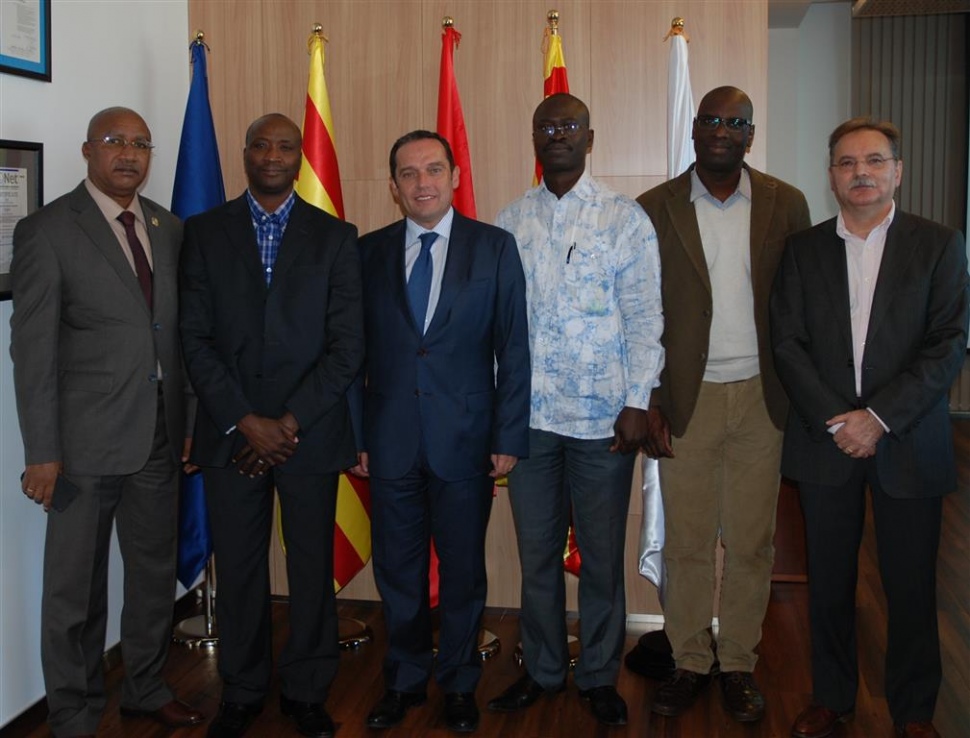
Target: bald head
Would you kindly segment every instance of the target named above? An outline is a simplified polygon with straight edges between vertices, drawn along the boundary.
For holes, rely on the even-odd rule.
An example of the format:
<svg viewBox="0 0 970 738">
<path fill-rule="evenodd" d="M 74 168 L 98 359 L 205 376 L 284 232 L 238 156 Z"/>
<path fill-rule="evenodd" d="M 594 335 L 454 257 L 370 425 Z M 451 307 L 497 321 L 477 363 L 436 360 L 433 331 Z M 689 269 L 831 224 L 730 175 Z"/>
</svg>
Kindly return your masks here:
<svg viewBox="0 0 970 738">
<path fill-rule="evenodd" d="M 130 118 L 137 119 L 146 130 L 148 127 L 142 116 L 135 111 L 129 108 L 121 106 L 114 106 L 102 110 L 94 114 L 89 122 L 86 134 L 86 140 L 92 140 L 104 135 L 103 131 L 117 118 Z"/>
<path fill-rule="evenodd" d="M 727 106 L 736 107 L 741 117 L 751 120 L 753 116 L 753 105 L 747 94 L 739 88 L 731 86 L 723 86 L 714 89 L 707 93 L 702 99 L 698 109 L 699 115 L 705 108 Z"/>
<path fill-rule="evenodd" d="M 589 110 L 585 103 L 578 98 L 568 93 L 556 93 L 544 99 L 535 110 L 533 118 L 533 126 L 545 119 L 554 118 L 569 117 L 576 120 L 588 128 L 590 120 Z"/>
<path fill-rule="evenodd" d="M 302 138 L 300 129 L 293 121 L 286 116 L 280 113 L 270 113 L 259 118 L 252 122 L 247 130 L 245 138 L 245 146 L 249 147 L 253 140 L 262 129 L 272 124 L 274 128 L 289 129 L 292 139 L 295 139 L 298 145 L 302 145 Z"/>
</svg>

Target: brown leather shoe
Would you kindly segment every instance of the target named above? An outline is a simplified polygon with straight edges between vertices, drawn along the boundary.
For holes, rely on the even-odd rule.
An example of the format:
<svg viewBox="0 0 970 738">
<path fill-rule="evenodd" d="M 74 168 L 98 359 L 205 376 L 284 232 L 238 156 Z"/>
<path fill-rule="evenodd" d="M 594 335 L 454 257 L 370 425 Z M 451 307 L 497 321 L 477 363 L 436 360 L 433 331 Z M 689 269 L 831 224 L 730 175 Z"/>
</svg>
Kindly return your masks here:
<svg viewBox="0 0 970 738">
<path fill-rule="evenodd" d="M 900 738 L 940 738 L 940 735 L 931 722 L 909 722 L 903 725 L 895 725 L 896 735 Z"/>
<path fill-rule="evenodd" d="M 169 728 L 178 728 L 201 724 L 205 719 L 205 715 L 201 712 L 178 700 L 174 699 L 155 710 L 145 710 L 134 708 L 120 707 L 120 714 L 125 717 L 142 717 L 149 718 Z"/>
<path fill-rule="evenodd" d="M 719 678 L 723 701 L 726 712 L 734 719 L 740 722 L 754 722 L 759 720 L 764 716 L 765 708 L 764 699 L 755 682 L 750 672 L 731 671 L 721 673 Z"/>
<path fill-rule="evenodd" d="M 854 714 L 852 710 L 844 712 L 837 712 L 820 705 L 813 704 L 801 712 L 794 722 L 791 732 L 792 738 L 824 738 L 832 733 L 838 725 L 850 721 Z"/>
</svg>

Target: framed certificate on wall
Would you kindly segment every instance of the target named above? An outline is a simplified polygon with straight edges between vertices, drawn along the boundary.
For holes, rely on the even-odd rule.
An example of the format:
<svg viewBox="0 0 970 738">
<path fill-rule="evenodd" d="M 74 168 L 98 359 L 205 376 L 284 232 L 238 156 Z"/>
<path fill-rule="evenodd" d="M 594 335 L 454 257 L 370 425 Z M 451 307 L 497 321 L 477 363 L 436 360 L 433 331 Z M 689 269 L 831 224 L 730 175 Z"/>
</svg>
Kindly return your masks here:
<svg viewBox="0 0 970 738">
<path fill-rule="evenodd" d="M 51 82 L 51 0 L 4 0 L 0 5 L 0 72 L 24 76 Z"/>
<path fill-rule="evenodd" d="M 9 299 L 11 295 L 10 268 L 13 250 L 13 232 L 19 220 L 39 209 L 43 204 L 43 144 L 39 143 L 0 139 L 0 299 Z"/>
</svg>

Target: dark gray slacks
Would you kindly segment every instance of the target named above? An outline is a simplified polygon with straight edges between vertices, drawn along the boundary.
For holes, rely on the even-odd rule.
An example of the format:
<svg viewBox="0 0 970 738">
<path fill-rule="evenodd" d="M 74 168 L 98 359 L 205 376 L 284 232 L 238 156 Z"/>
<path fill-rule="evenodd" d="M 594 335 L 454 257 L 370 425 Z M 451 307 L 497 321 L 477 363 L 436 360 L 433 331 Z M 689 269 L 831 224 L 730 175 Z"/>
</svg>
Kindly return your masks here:
<svg viewBox="0 0 970 738">
<path fill-rule="evenodd" d="M 41 657 L 49 710 L 48 721 L 54 736 L 95 733 L 106 701 L 102 665 L 106 634 L 108 567 L 112 523 L 116 524 L 124 571 L 124 605 L 121 617 L 121 647 L 125 669 L 121 705 L 135 709 L 154 710 L 174 698 L 161 676 L 171 635 L 175 582 L 179 469 L 165 429 L 164 401 L 160 392 L 152 451 L 144 467 L 135 474 L 116 476 L 69 475 L 81 493 L 63 512 L 48 512 L 41 619 Z"/>
<path fill-rule="evenodd" d="M 548 689 L 564 683 L 568 669 L 563 556 L 571 513 L 582 561 L 579 590 L 581 652 L 574 676 L 577 687 L 584 690 L 616 683 L 625 635 L 624 544 L 635 454 L 609 453 L 612 438 L 590 440 L 576 439 L 530 428 L 530 457 L 519 461 L 509 477 L 509 491 L 517 537 L 522 575 L 520 631 L 525 666 L 530 676 Z"/>
</svg>

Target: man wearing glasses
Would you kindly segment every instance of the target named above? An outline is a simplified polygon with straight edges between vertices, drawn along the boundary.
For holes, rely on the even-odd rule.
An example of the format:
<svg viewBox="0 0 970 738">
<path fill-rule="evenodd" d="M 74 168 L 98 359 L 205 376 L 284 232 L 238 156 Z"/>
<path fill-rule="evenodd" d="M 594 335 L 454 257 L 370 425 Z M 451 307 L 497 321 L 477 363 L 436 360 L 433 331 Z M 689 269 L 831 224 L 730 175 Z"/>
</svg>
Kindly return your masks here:
<svg viewBox="0 0 970 738">
<path fill-rule="evenodd" d="M 108 551 L 113 522 L 116 526 L 125 570 L 125 599 L 121 622 L 121 639 L 125 670 L 121 703 L 122 715 L 151 718 L 171 728 L 201 723 L 203 714 L 174 699 L 161 677 L 170 638 L 175 586 L 178 471 L 187 454 L 187 383 L 183 376 L 178 343 L 176 273 L 182 226 L 170 212 L 137 193 L 150 168 L 151 134 L 143 118 L 127 108 L 109 108 L 92 117 L 81 151 L 87 162 L 87 177 L 77 188 L 19 222 L 13 236 L 11 337 L 15 390 L 26 459 L 23 493 L 48 511 L 42 596 L 41 651 L 51 730 L 54 736 L 94 736 L 106 701 L 101 661 L 106 641 Z"/>
<path fill-rule="evenodd" d="M 865 487 L 869 487 L 881 576 L 889 612 L 884 690 L 897 735 L 912 738 L 939 738 L 932 721 L 941 678 L 935 575 L 943 496 L 957 487 L 947 394 L 967 355 L 968 279 L 964 240 L 959 232 L 901 211 L 892 198 L 902 178 L 898 129 L 890 123 L 857 117 L 838 126 L 829 138 L 829 183 L 841 210 L 837 217 L 789 238 L 771 297 L 772 340 L 778 373 L 792 403 L 785 436 L 782 471 L 798 482 L 806 524 L 814 700 L 797 718 L 791 731 L 795 738 L 825 737 L 852 717 L 858 686 L 855 604 L 858 552 L 866 511 Z"/>
<path fill-rule="evenodd" d="M 752 676 L 769 596 L 781 447 L 787 402 L 774 370 L 769 343 L 768 298 L 787 234 L 810 226 L 808 206 L 801 191 L 743 164 L 755 133 L 752 102 L 742 90 L 720 86 L 701 100 L 692 133 L 697 163 L 686 172 L 637 198 L 657 228 L 662 266 L 665 364 L 659 387 L 652 392 L 645 453 L 658 460 L 665 519 L 665 630 L 672 647 L 676 671 L 657 688 L 652 711 L 674 717 L 686 711 L 709 683 L 715 658 L 711 630 L 714 606 L 715 552 L 719 535 L 724 548 L 717 646 L 725 710 L 739 722 L 757 721 L 764 715 L 764 702 Z"/>
<path fill-rule="evenodd" d="M 568 93 L 546 97 L 533 114 L 534 151 L 543 169 L 543 182 L 499 213 L 497 224 L 515 235 L 526 276 L 532 375 L 529 453 L 509 474 L 509 487 L 523 577 L 520 626 L 526 674 L 488 704 L 489 710 L 506 712 L 530 706 L 544 694 L 563 690 L 568 670 L 563 554 L 571 515 L 583 564 L 579 598 L 581 654 L 573 677 L 598 720 L 605 725 L 625 725 L 627 709 L 615 686 L 625 634 L 624 541 L 634 462 L 646 433 L 646 410 L 663 362 L 660 270 L 654 226 L 634 201 L 610 191 L 586 173 L 586 156 L 592 150 L 593 136 L 586 104 Z"/>
</svg>

